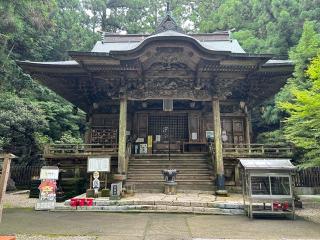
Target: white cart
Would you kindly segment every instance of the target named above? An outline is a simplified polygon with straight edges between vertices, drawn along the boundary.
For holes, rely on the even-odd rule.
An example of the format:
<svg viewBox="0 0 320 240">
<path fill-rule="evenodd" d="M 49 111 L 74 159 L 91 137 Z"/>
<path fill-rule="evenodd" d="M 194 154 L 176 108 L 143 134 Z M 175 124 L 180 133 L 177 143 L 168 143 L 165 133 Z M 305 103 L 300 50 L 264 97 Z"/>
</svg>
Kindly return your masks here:
<svg viewBox="0 0 320 240">
<path fill-rule="evenodd" d="M 242 180 L 244 204 L 245 210 L 250 218 L 252 219 L 254 215 L 290 215 L 294 220 L 295 216 L 295 210 L 293 192 L 293 186 L 292 175 L 294 174 L 296 167 L 291 164 L 290 159 L 278 159 L 240 158 L 240 162 L 242 169 Z"/>
</svg>

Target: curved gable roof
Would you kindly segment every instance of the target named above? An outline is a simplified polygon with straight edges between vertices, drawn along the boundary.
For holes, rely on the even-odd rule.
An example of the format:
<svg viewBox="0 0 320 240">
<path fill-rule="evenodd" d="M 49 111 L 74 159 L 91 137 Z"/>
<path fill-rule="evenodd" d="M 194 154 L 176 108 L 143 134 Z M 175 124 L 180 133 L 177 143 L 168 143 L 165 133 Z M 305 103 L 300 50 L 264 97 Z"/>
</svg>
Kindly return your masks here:
<svg viewBox="0 0 320 240">
<path fill-rule="evenodd" d="M 172 30 L 166 30 L 168 31 L 161 32 L 157 34 L 148 36 L 144 35 L 119 35 L 115 37 L 115 35 L 106 35 L 104 41 L 98 41 L 90 52 L 100 52 L 109 53 L 113 51 L 121 52 L 122 51 L 130 51 L 139 48 L 148 42 L 154 40 L 161 39 L 165 39 L 169 40 L 172 38 L 179 38 L 192 41 L 198 44 L 202 47 L 207 50 L 223 52 L 240 53 L 245 53 L 245 52 L 238 42 L 239 41 L 233 39 L 227 38 L 217 38 L 220 40 L 216 40 L 212 38 L 204 38 L 203 35 L 188 35 Z M 221 33 L 216 33 L 216 35 L 221 35 Z M 215 35 L 214 33 L 206 36 Z M 112 40 L 113 37 L 116 40 Z M 110 37 L 110 39 L 107 38 Z"/>
</svg>

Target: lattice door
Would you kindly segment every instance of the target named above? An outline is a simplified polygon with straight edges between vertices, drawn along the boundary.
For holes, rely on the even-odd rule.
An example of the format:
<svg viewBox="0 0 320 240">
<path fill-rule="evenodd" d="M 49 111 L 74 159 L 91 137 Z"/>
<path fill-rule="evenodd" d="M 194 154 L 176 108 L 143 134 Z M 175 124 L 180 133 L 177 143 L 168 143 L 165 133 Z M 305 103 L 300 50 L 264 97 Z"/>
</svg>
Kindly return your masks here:
<svg viewBox="0 0 320 240">
<path fill-rule="evenodd" d="M 170 136 L 170 140 L 173 141 L 180 141 L 184 140 L 184 141 L 188 139 L 188 119 L 187 115 L 159 115 L 157 116 L 153 115 L 148 117 L 148 135 L 161 135 L 161 141 L 165 141 L 169 140 L 163 138 L 163 133 L 164 129 L 168 127 L 168 135 Z"/>
<path fill-rule="evenodd" d="M 109 128 L 93 128 L 91 131 L 91 143 L 94 144 L 116 144 L 117 142 L 117 130 Z"/>
</svg>

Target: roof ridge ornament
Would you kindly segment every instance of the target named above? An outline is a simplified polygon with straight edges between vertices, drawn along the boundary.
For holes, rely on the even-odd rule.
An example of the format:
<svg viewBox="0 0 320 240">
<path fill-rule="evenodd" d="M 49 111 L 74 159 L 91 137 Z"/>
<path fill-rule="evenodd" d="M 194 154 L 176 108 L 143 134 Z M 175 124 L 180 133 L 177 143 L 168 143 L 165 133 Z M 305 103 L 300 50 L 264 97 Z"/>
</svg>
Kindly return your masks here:
<svg viewBox="0 0 320 240">
<path fill-rule="evenodd" d="M 171 14 L 170 5 L 170 4 L 168 1 L 166 4 L 166 15 L 162 20 L 158 26 L 157 25 L 156 30 L 154 34 L 156 34 L 170 30 L 175 31 L 180 33 L 184 33 L 183 29 L 179 26 L 178 25 L 174 19 Z"/>
<path fill-rule="evenodd" d="M 170 15 L 171 17 L 170 3 L 171 2 L 166 2 L 166 15 Z"/>
</svg>

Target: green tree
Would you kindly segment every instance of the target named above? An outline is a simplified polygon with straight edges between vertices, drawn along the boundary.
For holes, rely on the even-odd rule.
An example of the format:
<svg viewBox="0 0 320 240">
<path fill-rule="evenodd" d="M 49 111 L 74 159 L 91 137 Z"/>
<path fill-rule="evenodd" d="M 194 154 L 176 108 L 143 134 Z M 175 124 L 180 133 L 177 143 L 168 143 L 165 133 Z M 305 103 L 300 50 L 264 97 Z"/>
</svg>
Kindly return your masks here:
<svg viewBox="0 0 320 240">
<path fill-rule="evenodd" d="M 310 82 L 310 88 L 301 90 L 297 88 L 292 88 L 292 93 L 294 97 L 290 102 L 283 102 L 279 103 L 280 108 L 288 112 L 290 115 L 285 121 L 284 133 L 287 139 L 298 147 L 303 150 L 303 166 L 307 167 L 312 166 L 320 166 L 320 53 L 318 56 L 313 59 L 306 73 L 306 78 L 308 78 Z"/>
<path fill-rule="evenodd" d="M 41 132 L 47 127 L 47 123 L 42 112 L 36 105 L 28 99 L 18 97 L 14 94 L 10 93 L 1 93 L 0 96 L 0 144 L 0 148 L 8 152 L 12 152 L 18 155 L 21 161 L 28 162 L 36 161 L 38 158 L 38 150 L 35 138 L 35 134 Z"/>
<path fill-rule="evenodd" d="M 24 59 L 40 61 L 69 59 L 66 53 L 69 50 L 89 50 L 98 38 L 98 34 L 92 31 L 92 21 L 80 1 L 52 0 L 38 1 L 22 0 L 20 1 L 0 1 L 0 13 L 1 17 L 0 26 L 0 132 L 0 149 L 12 152 L 19 156 L 21 162 L 32 163 L 39 161 L 40 148 L 44 143 L 68 139 L 79 139 L 85 130 L 85 118 L 84 113 L 80 111 L 75 116 L 73 106 L 35 81 L 28 75 L 23 73 L 14 61 L 18 59 Z"/>
</svg>

